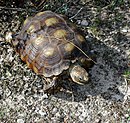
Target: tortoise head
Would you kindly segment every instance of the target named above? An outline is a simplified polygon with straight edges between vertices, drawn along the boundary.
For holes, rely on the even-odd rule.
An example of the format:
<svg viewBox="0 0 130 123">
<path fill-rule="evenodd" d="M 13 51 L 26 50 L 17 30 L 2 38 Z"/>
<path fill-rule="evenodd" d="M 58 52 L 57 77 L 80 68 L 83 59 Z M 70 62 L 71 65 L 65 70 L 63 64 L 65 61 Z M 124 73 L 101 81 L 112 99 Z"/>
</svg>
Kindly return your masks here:
<svg viewBox="0 0 130 123">
<path fill-rule="evenodd" d="M 82 67 L 78 65 L 74 65 L 70 71 L 70 75 L 73 81 L 74 82 L 78 84 L 83 85 L 87 83 L 89 79 L 87 71 Z"/>
</svg>

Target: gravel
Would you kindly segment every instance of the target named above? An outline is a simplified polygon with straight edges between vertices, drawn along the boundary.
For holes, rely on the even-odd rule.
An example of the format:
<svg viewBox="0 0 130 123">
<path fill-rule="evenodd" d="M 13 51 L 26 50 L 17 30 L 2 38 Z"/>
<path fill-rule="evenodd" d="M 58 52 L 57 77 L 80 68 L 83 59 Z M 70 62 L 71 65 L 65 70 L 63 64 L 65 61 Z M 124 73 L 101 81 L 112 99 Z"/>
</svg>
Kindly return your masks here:
<svg viewBox="0 0 130 123">
<path fill-rule="evenodd" d="M 96 64 L 90 69 L 91 81 L 90 83 L 84 86 L 80 86 L 73 84 L 67 84 L 66 80 L 63 80 L 63 89 L 56 93 L 52 94 L 48 94 L 44 93 L 43 88 L 44 85 L 42 77 L 37 75 L 29 69 L 27 68 L 26 64 L 24 64 L 16 53 L 11 44 L 5 38 L 7 33 L 18 33 L 21 27 L 21 24 L 25 18 L 36 13 L 40 10 L 27 2 L 23 7 L 23 9 L 27 9 L 27 11 L 21 11 L 8 9 L 8 5 L 6 9 L 0 9 L 0 79 L 0 122 L 3 123 L 72 123 L 113 123 L 111 122 L 120 123 L 126 123 L 130 122 L 130 84 L 129 80 L 130 76 L 125 74 L 126 72 L 130 71 L 130 29 L 129 30 L 130 21 L 129 23 L 130 18 L 129 1 L 126 0 L 122 6 L 116 6 L 112 11 L 110 8 L 97 6 L 97 4 L 90 1 L 92 0 L 87 1 L 83 0 L 83 2 L 75 1 L 70 1 L 64 2 L 66 0 L 53 2 L 49 0 L 39 9 L 45 10 L 49 9 L 65 15 L 72 21 L 81 29 L 83 30 L 86 36 L 86 39 L 90 45 L 91 51 L 95 54 L 96 58 Z"/>
</svg>

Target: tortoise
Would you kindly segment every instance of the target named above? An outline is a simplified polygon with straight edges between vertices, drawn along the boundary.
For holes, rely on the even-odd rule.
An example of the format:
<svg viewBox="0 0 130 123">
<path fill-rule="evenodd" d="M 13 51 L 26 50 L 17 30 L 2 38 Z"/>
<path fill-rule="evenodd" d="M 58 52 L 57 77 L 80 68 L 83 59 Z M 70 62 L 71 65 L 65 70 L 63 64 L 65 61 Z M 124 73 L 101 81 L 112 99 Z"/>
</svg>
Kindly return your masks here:
<svg viewBox="0 0 130 123">
<path fill-rule="evenodd" d="M 27 66 L 33 70 L 36 74 L 41 75 L 45 78 L 44 87 L 43 89 L 46 91 L 57 85 L 58 85 L 58 80 L 59 76 L 65 73 L 65 75 L 69 75 L 72 81 L 81 85 L 83 85 L 87 83 L 89 79 L 89 74 L 88 76 L 87 68 L 91 66 L 93 64 L 93 60 L 90 58 L 86 57 L 86 54 L 90 56 L 89 47 L 81 31 L 65 17 L 62 15 L 57 14 L 51 11 L 44 11 L 38 13 L 34 16 L 32 17 L 28 17 L 24 22 L 23 26 L 21 30 L 16 36 L 14 40 L 12 40 L 13 45 L 23 61 L 26 62 Z"/>
</svg>

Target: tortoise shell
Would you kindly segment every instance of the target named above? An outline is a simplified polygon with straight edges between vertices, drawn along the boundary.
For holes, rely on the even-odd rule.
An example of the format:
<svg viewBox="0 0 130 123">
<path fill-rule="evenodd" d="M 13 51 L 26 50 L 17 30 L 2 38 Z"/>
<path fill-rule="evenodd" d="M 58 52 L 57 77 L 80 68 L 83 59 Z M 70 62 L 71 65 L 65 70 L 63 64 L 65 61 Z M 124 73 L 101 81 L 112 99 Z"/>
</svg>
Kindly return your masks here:
<svg viewBox="0 0 130 123">
<path fill-rule="evenodd" d="M 43 75 L 45 77 L 49 77 L 56 76 L 62 73 L 63 71 L 68 69 L 72 63 L 76 62 L 76 61 L 79 56 L 80 55 L 84 55 L 78 50 L 81 49 L 85 46 L 86 48 L 85 40 L 81 33 L 79 33 L 78 29 L 71 23 L 65 18 L 62 16 L 50 11 L 45 11 L 37 14 L 33 17 L 27 18 L 24 22 L 23 26 L 20 32 L 13 43 L 16 48 L 16 50 L 20 55 L 22 60 L 26 62 L 29 68 L 33 69 L 33 71 L 39 75 Z"/>
</svg>

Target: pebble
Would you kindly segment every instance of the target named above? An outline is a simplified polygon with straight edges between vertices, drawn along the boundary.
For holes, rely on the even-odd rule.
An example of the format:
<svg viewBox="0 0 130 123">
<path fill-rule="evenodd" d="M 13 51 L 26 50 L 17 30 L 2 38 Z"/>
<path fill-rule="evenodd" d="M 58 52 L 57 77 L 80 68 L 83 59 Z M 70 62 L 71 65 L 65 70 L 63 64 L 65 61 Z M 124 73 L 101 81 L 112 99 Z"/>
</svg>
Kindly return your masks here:
<svg viewBox="0 0 130 123">
<path fill-rule="evenodd" d="M 81 24 L 81 20 L 77 20 L 77 24 Z"/>
<path fill-rule="evenodd" d="M 88 26 L 88 21 L 86 20 L 82 20 L 81 23 L 82 26 Z"/>
<path fill-rule="evenodd" d="M 5 38 L 7 42 L 11 42 L 12 38 L 12 32 L 7 32 Z"/>
<path fill-rule="evenodd" d="M 100 121 L 100 119 L 98 117 L 95 121 L 95 123 L 99 123 Z"/>
<path fill-rule="evenodd" d="M 17 123 L 25 123 L 23 119 L 17 119 Z"/>
<path fill-rule="evenodd" d="M 55 114 L 57 114 L 55 113 L 59 110 L 57 108 L 53 108 L 52 113 Z"/>
<path fill-rule="evenodd" d="M 126 27 L 127 28 L 123 28 L 121 31 L 121 32 L 126 33 L 128 32 L 128 28 Z"/>
<path fill-rule="evenodd" d="M 46 113 L 41 110 L 39 110 L 39 114 L 42 116 L 46 116 L 48 114 Z"/>
<path fill-rule="evenodd" d="M 128 118 L 130 117 L 130 115 L 129 114 L 125 114 L 125 117 Z"/>
</svg>

